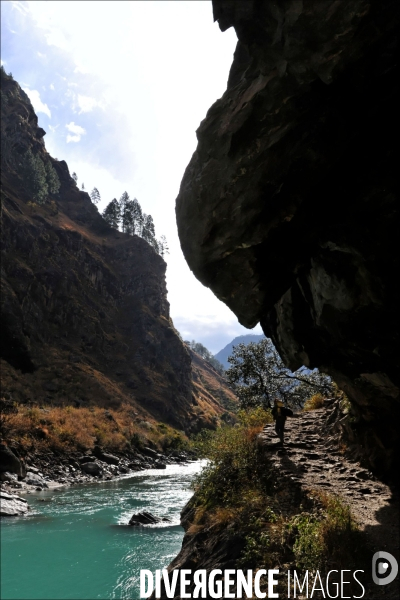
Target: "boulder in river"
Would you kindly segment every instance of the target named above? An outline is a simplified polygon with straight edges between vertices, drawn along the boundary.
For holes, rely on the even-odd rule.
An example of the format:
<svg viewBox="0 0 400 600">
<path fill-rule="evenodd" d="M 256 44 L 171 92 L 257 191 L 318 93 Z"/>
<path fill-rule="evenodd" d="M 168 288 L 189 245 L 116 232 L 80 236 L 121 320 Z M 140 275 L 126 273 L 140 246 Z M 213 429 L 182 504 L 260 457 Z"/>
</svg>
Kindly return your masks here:
<svg viewBox="0 0 400 600">
<path fill-rule="evenodd" d="M 86 473 L 93 476 L 99 476 L 103 474 L 103 470 L 101 466 L 97 463 L 93 462 L 86 462 L 81 465 L 81 469 Z"/>
<path fill-rule="evenodd" d="M 129 525 L 134 526 L 147 525 L 156 524 L 162 522 L 170 522 L 169 518 L 162 518 L 158 517 L 147 511 L 143 511 L 133 515 L 129 521 Z"/>
<path fill-rule="evenodd" d="M 16 495 L 10 494 L 2 490 L 0 492 L 0 516 L 16 516 L 25 514 L 30 508 L 25 499 L 20 497 Z"/>
<path fill-rule="evenodd" d="M 167 468 L 167 464 L 161 461 L 158 461 L 154 463 L 153 466 L 154 469 L 165 469 Z"/>
</svg>

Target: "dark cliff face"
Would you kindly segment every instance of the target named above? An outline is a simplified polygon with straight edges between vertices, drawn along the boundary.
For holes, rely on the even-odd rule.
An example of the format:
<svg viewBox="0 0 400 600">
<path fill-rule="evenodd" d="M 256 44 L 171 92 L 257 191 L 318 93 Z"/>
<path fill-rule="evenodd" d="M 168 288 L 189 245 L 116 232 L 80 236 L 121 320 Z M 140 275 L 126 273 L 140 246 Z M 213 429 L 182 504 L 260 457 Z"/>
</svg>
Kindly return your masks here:
<svg viewBox="0 0 400 600">
<path fill-rule="evenodd" d="M 79 190 L 70 175 L 66 163 L 52 159 L 45 150 L 43 139 L 44 131 L 38 128 L 36 116 L 27 96 L 13 79 L 2 74 L 2 140 L 4 147 L 2 177 L 2 265 L 1 326 L 2 392 L 17 402 L 29 402 L 117 407 L 127 402 L 144 412 L 186 431 L 197 421 L 190 355 L 177 333 L 169 316 L 165 278 L 166 263 L 143 239 L 113 230 L 103 220 L 85 192 Z M 53 166 L 61 183 L 59 192 L 42 205 L 34 204 L 18 165 L 23 154 L 28 148 Z M 209 410 L 218 414 L 224 411 L 213 397 L 209 402 Z"/>
<path fill-rule="evenodd" d="M 353 423 L 360 443 L 367 447 L 372 466 L 389 466 L 397 435 L 387 422 L 398 417 L 398 381 L 397 318 L 399 297 L 396 279 L 398 215 L 395 183 L 397 167 L 393 126 L 397 115 L 399 78 L 396 63 L 399 4 L 393 1 L 341 0 L 309 3 L 296 1 L 283 3 L 213 0 L 214 16 L 223 31 L 233 25 L 239 38 L 226 92 L 209 110 L 198 130 L 198 146 L 184 175 L 176 207 L 179 234 L 183 251 L 194 274 L 234 311 L 241 323 L 250 328 L 260 321 L 266 335 L 271 336 L 286 364 L 295 370 L 302 364 L 329 372 L 353 402 Z"/>
</svg>

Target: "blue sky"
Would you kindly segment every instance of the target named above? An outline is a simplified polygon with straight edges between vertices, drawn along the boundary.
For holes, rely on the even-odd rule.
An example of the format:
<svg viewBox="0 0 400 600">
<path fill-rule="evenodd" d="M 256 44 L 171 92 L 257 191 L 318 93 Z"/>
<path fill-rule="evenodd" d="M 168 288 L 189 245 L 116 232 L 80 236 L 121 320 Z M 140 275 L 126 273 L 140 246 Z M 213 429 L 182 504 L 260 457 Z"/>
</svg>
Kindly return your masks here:
<svg viewBox="0 0 400 600">
<path fill-rule="evenodd" d="M 89 191 L 96 186 L 102 197 L 100 212 L 113 197 L 119 198 L 124 190 L 140 201 L 144 211 L 154 217 L 157 235 L 166 234 L 170 247 L 167 272 L 168 297 L 175 325 L 185 339 L 195 339 L 216 353 L 236 336 L 247 333 L 230 310 L 194 278 L 183 258 L 176 230 L 174 206 L 181 179 L 197 143 L 195 132 L 208 109 L 224 92 L 237 39 L 233 28 L 221 34 L 217 24 L 213 22 L 211 1 L 120 1 L 109 2 L 35 1 L 31 2 L 9 1 L 1 3 L 2 63 L 27 92 L 38 115 L 40 125 L 47 132 L 45 143 L 50 155 L 67 161 L 71 172 L 76 171 L 79 184 Z M 261 333 L 259 325 L 253 332 Z"/>
</svg>

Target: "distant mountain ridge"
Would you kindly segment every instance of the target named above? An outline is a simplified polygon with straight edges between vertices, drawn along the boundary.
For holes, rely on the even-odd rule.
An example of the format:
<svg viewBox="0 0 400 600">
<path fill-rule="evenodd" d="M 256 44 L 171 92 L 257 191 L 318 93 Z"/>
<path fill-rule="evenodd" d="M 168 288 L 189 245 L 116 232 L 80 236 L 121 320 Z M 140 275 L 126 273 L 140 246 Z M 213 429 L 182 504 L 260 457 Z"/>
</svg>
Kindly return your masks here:
<svg viewBox="0 0 400 600">
<path fill-rule="evenodd" d="M 227 359 L 231 355 L 233 351 L 233 347 L 241 343 L 246 345 L 252 342 L 258 343 L 266 336 L 262 334 L 258 335 L 254 334 L 247 334 L 235 338 L 214 356 L 224 367 L 226 369 L 230 368 L 230 364 Z"/>
</svg>

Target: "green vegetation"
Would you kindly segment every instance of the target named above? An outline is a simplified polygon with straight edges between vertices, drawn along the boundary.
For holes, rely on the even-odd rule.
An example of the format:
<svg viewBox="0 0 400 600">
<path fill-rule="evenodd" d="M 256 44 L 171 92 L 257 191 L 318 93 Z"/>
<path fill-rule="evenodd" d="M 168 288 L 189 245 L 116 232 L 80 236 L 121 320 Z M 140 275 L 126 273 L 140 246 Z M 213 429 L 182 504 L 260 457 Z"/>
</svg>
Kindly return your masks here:
<svg viewBox="0 0 400 600">
<path fill-rule="evenodd" d="M 330 395 L 333 393 L 333 384 L 329 377 L 315 370 L 311 371 L 300 369 L 293 374 L 284 364 L 270 339 L 266 338 L 257 343 L 252 342 L 247 345 L 241 344 L 234 346 L 232 355 L 228 358 L 228 362 L 232 365 L 226 372 L 227 379 L 233 386 L 243 408 L 248 408 L 258 406 L 271 407 L 272 403 L 275 398 L 281 399 L 292 405 L 302 406 L 309 397 L 317 392 Z"/>
<path fill-rule="evenodd" d="M 365 557 L 365 540 L 353 518 L 350 509 L 340 498 L 321 492 L 314 492 L 314 497 L 319 507 L 318 514 L 302 513 L 292 518 L 287 526 L 288 530 L 295 533 L 296 540 L 293 549 L 297 565 L 305 570 L 326 569 L 334 568 L 341 569 L 349 569 L 358 568 Z"/>
<path fill-rule="evenodd" d="M 27 191 L 31 194 L 34 201 L 39 204 L 43 204 L 48 198 L 50 193 L 57 194 L 60 187 L 60 182 L 57 174 L 50 161 L 44 163 L 38 154 L 34 154 L 31 149 L 28 149 L 21 158 L 19 166 L 19 171 L 22 176 L 24 185 Z"/>
<path fill-rule="evenodd" d="M 196 439 L 198 449 L 210 461 L 195 482 L 194 517 L 189 533 L 195 534 L 204 530 L 223 531 L 227 530 L 242 537 L 244 546 L 240 561 L 240 567 L 258 568 L 288 562 L 300 570 L 350 569 L 363 563 L 365 542 L 354 521 L 348 507 L 338 498 L 324 493 L 312 492 L 306 497 L 295 498 L 291 493 L 290 487 L 272 467 L 256 439 L 264 423 L 272 420 L 270 412 L 260 409 L 239 412 L 240 424 L 234 427 L 224 427 L 213 433 L 204 433 Z"/>
<path fill-rule="evenodd" d="M 90 194 L 91 201 L 96 205 L 100 202 L 101 198 L 99 191 L 96 187 L 94 187 Z"/>
<path fill-rule="evenodd" d="M 140 204 L 136 198 L 131 199 L 128 193 L 125 191 L 119 200 L 115 198 L 107 205 L 102 214 L 103 218 L 112 228 L 117 229 L 121 228 L 122 232 L 132 235 L 136 235 L 143 238 L 151 246 L 155 249 L 155 251 L 163 257 L 169 253 L 166 237 L 162 235 L 159 240 L 156 239 L 154 222 L 152 216 L 143 212 Z"/>
<path fill-rule="evenodd" d="M 187 344 L 191 349 L 202 357 L 205 361 L 209 362 L 214 369 L 220 374 L 223 375 L 225 372 L 223 365 L 218 361 L 206 347 L 200 343 L 196 342 L 195 340 L 189 341 L 185 340 L 185 344 Z"/>
<path fill-rule="evenodd" d="M 194 443 L 199 450 L 200 455 L 208 458 L 210 462 L 201 473 L 196 482 L 197 496 L 202 504 L 208 508 L 217 507 L 230 507 L 243 508 L 248 502 L 247 496 L 250 491 L 255 496 L 266 493 L 269 489 L 269 481 L 268 470 L 262 467 L 265 461 L 263 454 L 254 442 L 256 436 L 265 424 L 272 421 L 271 413 L 259 408 L 254 411 L 241 411 L 237 414 L 240 421 L 235 427 L 224 426 L 214 432 L 208 431 L 203 431 L 195 438 Z"/>
</svg>

